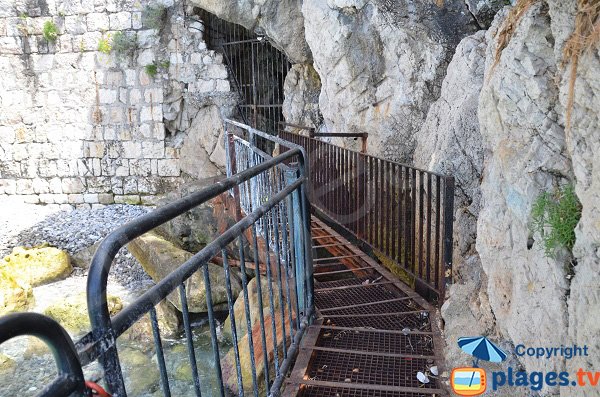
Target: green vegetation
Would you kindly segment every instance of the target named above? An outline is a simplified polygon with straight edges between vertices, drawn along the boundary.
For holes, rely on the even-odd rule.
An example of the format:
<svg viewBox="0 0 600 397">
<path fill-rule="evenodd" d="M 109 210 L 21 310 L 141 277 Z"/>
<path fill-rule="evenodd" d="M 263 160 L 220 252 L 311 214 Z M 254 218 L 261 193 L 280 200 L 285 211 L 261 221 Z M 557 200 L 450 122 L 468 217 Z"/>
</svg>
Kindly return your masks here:
<svg viewBox="0 0 600 397">
<path fill-rule="evenodd" d="M 160 30 L 162 28 L 166 14 L 166 8 L 163 6 L 158 5 L 154 6 L 148 6 L 142 10 L 142 23 L 145 28 Z"/>
<path fill-rule="evenodd" d="M 111 46 L 112 52 L 114 52 L 119 60 L 130 54 L 137 49 L 138 45 L 137 41 L 137 37 L 133 34 L 129 34 L 122 32 L 116 32 L 113 36 Z"/>
<path fill-rule="evenodd" d="M 31 34 L 30 29 L 28 24 L 29 16 L 26 12 L 23 12 L 19 14 L 20 21 L 17 25 L 17 28 L 22 35 L 27 37 Z"/>
<path fill-rule="evenodd" d="M 149 76 L 154 77 L 157 75 L 158 71 L 158 67 L 156 63 L 151 63 L 153 64 L 149 64 L 144 67 L 145 71 Z"/>
<path fill-rule="evenodd" d="M 107 37 L 102 37 L 98 43 L 98 51 L 105 54 L 109 54 L 112 50 L 112 47 L 110 39 L 110 35 Z"/>
<path fill-rule="evenodd" d="M 162 60 L 158 62 L 158 66 L 162 69 L 163 69 L 167 70 L 170 66 L 170 61 L 168 60 Z"/>
<path fill-rule="evenodd" d="M 532 228 L 534 232 L 538 232 L 542 238 L 546 256 L 554 259 L 559 249 L 564 248 L 571 250 L 575 242 L 575 228 L 581 217 L 581 205 L 576 195 L 572 185 L 568 185 L 558 189 L 552 194 L 548 192 L 542 193 L 536 200 L 532 209 Z"/>
<path fill-rule="evenodd" d="M 152 77 L 156 76 L 159 70 L 168 70 L 168 69 L 170 65 L 170 61 L 168 60 L 159 60 L 158 62 L 154 62 L 145 66 L 145 70 L 148 75 Z"/>
<path fill-rule="evenodd" d="M 49 20 L 44 23 L 42 31 L 42 34 L 45 40 L 49 42 L 54 42 L 57 40 L 59 32 L 57 27 L 55 23 L 54 22 Z"/>
</svg>

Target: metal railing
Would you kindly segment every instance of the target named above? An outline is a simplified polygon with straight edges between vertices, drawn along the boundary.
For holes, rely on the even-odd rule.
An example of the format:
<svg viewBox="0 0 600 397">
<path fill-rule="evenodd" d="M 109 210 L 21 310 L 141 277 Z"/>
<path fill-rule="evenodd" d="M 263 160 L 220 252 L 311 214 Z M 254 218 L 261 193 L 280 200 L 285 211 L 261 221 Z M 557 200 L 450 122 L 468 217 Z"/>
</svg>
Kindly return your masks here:
<svg viewBox="0 0 600 397">
<path fill-rule="evenodd" d="M 318 212 L 344 228 L 385 264 L 390 264 L 398 270 L 397 274 L 430 301 L 443 301 L 446 285 L 451 281 L 454 178 L 386 160 L 347 149 L 313 138 L 281 130 L 279 137 L 305 148 L 311 168 L 309 179 L 310 202 Z"/>
<path fill-rule="evenodd" d="M 252 385 L 251 395 L 259 396 L 259 382 L 256 371 L 255 346 L 262 346 L 265 384 L 270 396 L 279 396 L 284 378 L 297 354 L 300 341 L 313 313 L 313 298 L 310 215 L 306 198 L 307 165 L 302 148 L 294 148 L 279 156 L 270 158 L 202 190 L 159 208 L 128 223 L 113 232 L 102 241 L 92 261 L 88 276 L 87 301 L 92 330 L 73 346 L 65 331 L 57 324 L 43 316 L 25 313 L 3 318 L 0 322 L 0 343 L 17 335 L 35 335 L 49 341 L 54 349 L 60 375 L 39 395 L 44 396 L 68 395 L 72 392 L 88 395 L 90 391 L 84 388 L 81 367 L 98 360 L 103 369 L 103 383 L 114 397 L 126 396 L 127 392 L 119 356 L 117 339 L 145 316 L 149 316 L 163 395 L 170 396 L 171 392 L 156 306 L 171 294 L 178 293 L 182 314 L 188 355 L 193 381 L 188 395 L 200 396 L 203 379 L 199 377 L 186 289 L 185 282 L 197 273 L 202 275 L 206 291 L 206 303 L 214 364 L 214 376 L 218 385 L 215 395 L 225 396 L 226 392 L 221 363 L 208 263 L 220 254 L 226 283 L 227 305 L 231 326 L 238 392 L 244 394 L 243 366 L 249 364 L 240 360 L 240 348 L 237 333 L 234 305 L 236 297 L 232 295 L 231 276 L 227 246 L 237 242 L 244 308 Z M 228 191 L 272 172 L 285 162 L 296 161 L 298 166 L 296 177 L 287 181 L 225 232 L 114 316 L 110 316 L 107 301 L 107 282 L 110 269 L 117 252 L 131 241 L 184 213 Z M 263 307 L 262 285 L 268 288 L 268 311 L 258 310 L 260 320 L 253 322 L 250 315 L 248 281 L 243 237 L 248 231 L 252 235 L 250 253 L 256 269 L 258 306 Z M 280 246 L 278 239 L 285 239 L 285 245 L 301 248 L 302 256 L 295 255 L 293 263 L 281 258 L 277 248 L 274 256 L 266 252 L 265 275 L 261 274 L 259 260 L 259 236 L 268 242 L 272 233 L 275 237 L 275 248 Z M 285 201 L 290 210 L 297 213 L 292 233 L 279 233 L 286 228 L 279 204 Z M 257 222 L 266 218 L 271 220 L 258 235 Z M 40 317 L 39 324 L 31 320 L 33 316 Z M 298 272 L 302 272 L 302 283 L 297 280 Z M 253 335 L 259 335 L 260 341 L 253 341 Z M 302 241 L 302 246 L 297 246 L 296 241 Z M 272 341 L 267 341 L 267 335 L 272 336 Z M 273 351 L 268 351 L 270 342 Z M 79 360 L 73 355 L 76 350 Z M 270 355 L 274 362 L 270 364 Z"/>
<path fill-rule="evenodd" d="M 230 119 L 225 119 L 226 172 L 228 176 L 253 167 L 273 157 L 257 147 L 274 147 L 278 145 L 291 149 L 304 150 L 301 146 L 282 140 L 277 137 Z M 279 211 L 283 218 L 282 227 L 278 228 L 278 235 L 271 233 L 268 243 L 271 249 L 294 265 L 297 282 L 303 284 L 304 272 L 300 266 L 295 266 L 295 262 L 304 263 L 305 259 L 302 240 L 293 238 L 301 235 L 300 227 L 302 220 L 300 209 L 301 197 L 295 192 L 290 203 L 282 202 L 278 203 Z M 298 164 L 287 159 L 286 163 L 278 164 L 269 175 L 260 175 L 230 190 L 235 202 L 240 203 L 241 211 L 248 213 L 261 206 L 265 199 L 299 176 Z M 257 221 L 257 227 L 259 231 L 270 226 L 273 220 L 267 219 Z M 294 243 L 290 245 L 276 244 L 276 238 L 281 238 L 282 243 L 288 233 Z M 299 301 L 303 301 L 303 290 L 298 288 L 300 294 Z"/>
</svg>

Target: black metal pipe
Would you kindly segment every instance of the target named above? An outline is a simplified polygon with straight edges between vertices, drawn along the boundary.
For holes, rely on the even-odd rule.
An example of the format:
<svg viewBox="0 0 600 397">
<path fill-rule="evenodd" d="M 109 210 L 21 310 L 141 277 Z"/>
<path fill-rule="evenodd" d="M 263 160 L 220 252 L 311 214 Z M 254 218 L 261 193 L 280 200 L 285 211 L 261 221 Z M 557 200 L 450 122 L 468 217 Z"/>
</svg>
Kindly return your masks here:
<svg viewBox="0 0 600 397">
<path fill-rule="evenodd" d="M 234 239 L 296 187 L 301 186 L 306 179 L 304 175 L 294 183 L 226 232 L 140 297 L 134 304 L 127 307 L 111 320 L 106 299 L 106 287 L 111 264 L 119 249 L 132 240 L 185 212 L 217 196 L 280 163 L 297 155 L 300 163 L 304 163 L 303 150 L 295 148 L 250 169 L 241 172 L 200 191 L 157 209 L 122 226 L 102 241 L 92 261 L 89 272 L 87 288 L 88 310 L 92 327 L 93 340 L 101 342 L 99 359 L 105 371 L 106 382 L 111 392 L 117 395 L 126 395 L 117 351 L 115 345 L 115 338 L 125 331 L 133 323 L 157 304 L 201 267 L 223 247 Z"/>
<path fill-rule="evenodd" d="M 36 313 L 17 313 L 0 317 L 0 344 L 15 337 L 26 335 L 34 336 L 42 340 L 49 348 L 53 355 L 58 371 L 58 376 L 54 381 L 40 392 L 39 396 L 49 396 L 68 395 L 75 392 L 78 396 L 90 395 L 86 391 L 82 369 L 75 347 L 68 333 L 54 320 L 46 316 Z"/>
</svg>

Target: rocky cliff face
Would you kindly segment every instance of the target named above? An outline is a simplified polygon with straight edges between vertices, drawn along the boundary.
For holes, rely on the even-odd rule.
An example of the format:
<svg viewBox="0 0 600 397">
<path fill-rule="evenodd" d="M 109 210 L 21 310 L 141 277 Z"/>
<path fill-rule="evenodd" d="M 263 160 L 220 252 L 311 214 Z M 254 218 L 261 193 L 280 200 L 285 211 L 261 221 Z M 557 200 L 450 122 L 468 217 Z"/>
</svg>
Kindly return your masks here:
<svg viewBox="0 0 600 397">
<path fill-rule="evenodd" d="M 593 369 L 600 367 L 600 322 L 594 314 L 600 302 L 600 117 L 600 28 L 598 0 L 370 0 L 239 0 L 233 1 L 193 0 L 191 4 L 265 35 L 294 63 L 286 78 L 284 112 L 287 121 L 335 132 L 369 132 L 369 153 L 455 176 L 457 182 L 455 216 L 454 282 L 443 307 L 448 365 L 467 364 L 468 360 L 456 347 L 456 338 L 466 333 L 489 335 L 509 350 L 517 344 L 549 347 L 572 344 L 585 345 L 594 353 L 584 358 L 541 360 L 520 357 L 509 364 L 530 371 Z M 201 177 L 217 173 L 223 160 L 221 115 L 232 105 L 222 57 L 206 49 L 199 31 L 173 20 L 156 56 L 172 59 L 168 74 L 177 77 L 161 90 L 161 146 L 175 146 L 182 156 L 174 170 Z M 545 254 L 540 233 L 532 231 L 532 211 L 538 195 L 572 183 L 582 209 L 574 247 L 550 258 Z M 12 10 L 0 26 L 0 50 L 16 52 L 5 58 L 18 66 L 27 52 L 14 43 L 27 43 L 15 29 L 18 17 Z M 38 59 L 59 59 L 62 52 L 77 52 L 73 45 L 89 30 L 102 37 L 93 20 L 86 19 L 85 33 L 67 22 L 86 11 L 66 10 L 65 32 L 72 30 L 71 50 L 41 55 Z M 591 389 L 543 389 L 541 395 L 594 395 Z M 137 59 L 135 88 L 141 84 L 143 63 Z M 79 49 L 83 58 L 95 54 L 95 45 Z M 17 140 L 19 135 L 0 135 L 0 143 Z M 34 69 L 43 87 L 44 76 L 35 62 Z M 99 88 L 116 89 L 128 71 L 112 85 Z M 176 55 L 181 42 L 185 48 L 183 60 Z M 92 82 L 86 95 L 97 100 Z M 133 106 L 131 91 L 127 101 L 121 107 Z M 203 132 L 203 124 L 212 126 L 210 135 Z M 528 390 L 515 390 L 513 395 L 528 395 Z M 104 105 L 117 103 L 116 93 Z M 143 33 L 132 21 L 130 30 Z M 209 93 L 221 90 L 222 100 Z M 111 82 L 107 72 L 100 85 Z M 90 72 L 98 62 L 90 57 Z M 104 158 L 104 151 L 90 156 Z M 205 149 L 195 158 L 198 147 Z M 100 91 L 103 98 L 112 92 Z"/>
<path fill-rule="evenodd" d="M 321 78 L 322 88 L 319 102 L 325 121 L 326 129 L 333 132 L 369 132 L 369 152 L 380 154 L 387 158 L 404 162 L 410 162 L 416 143 L 414 137 L 426 116 L 429 105 L 439 97 L 441 82 L 458 41 L 475 30 L 473 19 L 469 17 L 464 2 L 450 1 L 443 9 L 430 2 L 412 1 L 402 1 L 391 3 L 386 1 L 342 0 L 330 1 L 308 0 L 303 3 L 302 11 L 305 17 L 306 38 L 313 54 L 315 68 Z"/>
<path fill-rule="evenodd" d="M 195 0 L 196 4 L 244 26 L 260 28 L 296 62 L 287 77 L 284 112 L 288 122 L 305 124 L 335 132 L 369 132 L 369 153 L 456 176 L 454 282 L 442 311 L 449 345 L 447 356 L 452 365 L 465 360 L 455 347 L 457 338 L 467 331 L 492 336 L 510 350 L 515 344 L 554 346 L 576 343 L 597 351 L 600 322 L 588 313 L 599 303 L 600 194 L 598 165 L 600 90 L 600 56 L 598 42 L 598 1 L 584 0 L 446 1 L 440 6 L 427 1 L 308 0 L 282 3 L 275 13 L 269 2 L 239 1 L 227 7 L 209 0 Z M 576 232 L 576 243 L 572 251 L 564 250 L 552 259 L 545 254 L 541 235 L 532 231 L 531 211 L 538 195 L 572 183 L 583 210 Z M 526 359 L 511 362 L 528 370 L 575 370 L 600 366 L 597 358 L 592 356 L 571 361 Z M 585 395 L 586 391 L 544 389 L 541 394 Z M 267 25 L 283 27 L 280 19 L 295 16 L 284 29 L 266 29 Z M 574 29 L 582 42 L 573 41 Z"/>
</svg>

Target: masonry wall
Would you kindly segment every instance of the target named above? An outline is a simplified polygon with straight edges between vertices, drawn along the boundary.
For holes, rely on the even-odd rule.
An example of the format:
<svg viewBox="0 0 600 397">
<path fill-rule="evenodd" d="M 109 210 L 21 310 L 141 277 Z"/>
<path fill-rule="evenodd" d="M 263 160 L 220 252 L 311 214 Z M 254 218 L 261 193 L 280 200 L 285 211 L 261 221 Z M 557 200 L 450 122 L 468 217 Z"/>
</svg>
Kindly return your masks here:
<svg viewBox="0 0 600 397">
<path fill-rule="evenodd" d="M 232 106 L 226 69 L 220 55 L 208 50 L 202 38 L 204 25 L 185 11 L 181 3 L 149 3 L 105 0 L 31 1 L 25 3 L 9 0 L 9 5 L 0 0 L 0 195 L 22 195 L 27 202 L 84 206 L 115 203 L 153 203 L 156 196 L 174 188 L 188 176 L 182 164 L 190 160 L 180 157 L 189 132 L 200 109 L 210 104 L 224 111 Z M 122 32 L 136 44 L 124 51 L 99 52 L 99 43 L 111 43 L 117 32 Z M 207 174 L 218 173 L 224 160 L 211 155 L 217 143 L 209 142 L 204 150 L 201 141 L 193 155 L 210 157 Z M 53 21 L 60 31 L 57 40 L 49 43 L 41 34 L 46 21 Z M 150 12 L 164 9 L 164 17 L 158 20 L 146 17 Z M 157 65 L 155 77 L 146 71 L 151 64 Z M 207 129 L 215 128 L 200 121 L 194 123 Z"/>
</svg>

